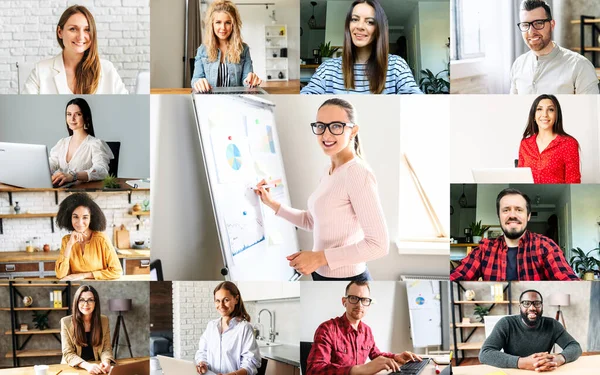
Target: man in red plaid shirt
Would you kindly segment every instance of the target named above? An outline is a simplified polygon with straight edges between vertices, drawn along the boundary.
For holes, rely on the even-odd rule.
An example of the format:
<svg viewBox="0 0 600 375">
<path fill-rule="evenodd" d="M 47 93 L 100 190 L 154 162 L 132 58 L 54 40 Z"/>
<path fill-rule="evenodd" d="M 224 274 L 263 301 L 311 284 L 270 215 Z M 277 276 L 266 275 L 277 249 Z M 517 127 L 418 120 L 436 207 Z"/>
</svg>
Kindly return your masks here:
<svg viewBox="0 0 600 375">
<path fill-rule="evenodd" d="M 375 343 L 371 330 L 365 323 L 361 322 L 372 301 L 370 297 L 370 288 L 367 281 L 351 281 L 346 288 L 346 296 L 341 298 L 346 311 L 342 316 L 328 320 L 320 325 L 315 332 L 313 344 L 307 360 L 307 375 L 373 375 L 383 370 L 399 371 L 401 365 L 409 361 L 422 361 L 420 357 L 410 352 L 404 352 L 399 354 L 380 352 Z M 368 356 L 372 360 L 368 363 L 364 364 Z"/>
<path fill-rule="evenodd" d="M 504 235 L 494 239 L 484 239 L 479 246 L 472 251 L 450 275 L 451 281 L 469 281 L 482 279 L 484 281 L 529 280 L 580 280 L 565 259 L 562 250 L 549 238 L 539 234 L 530 232 L 526 228 L 531 216 L 531 206 L 529 197 L 516 189 L 506 188 L 498 196 L 496 202 L 497 215 Z"/>
</svg>

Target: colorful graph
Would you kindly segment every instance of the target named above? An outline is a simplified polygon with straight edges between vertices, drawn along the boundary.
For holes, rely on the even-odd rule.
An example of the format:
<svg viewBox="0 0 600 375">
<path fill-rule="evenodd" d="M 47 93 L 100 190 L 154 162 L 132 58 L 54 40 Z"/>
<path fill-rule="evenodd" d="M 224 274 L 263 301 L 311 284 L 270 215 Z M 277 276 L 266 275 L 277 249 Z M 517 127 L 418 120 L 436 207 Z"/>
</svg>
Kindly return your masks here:
<svg viewBox="0 0 600 375">
<path fill-rule="evenodd" d="M 227 146 L 226 152 L 226 156 L 228 163 L 232 169 L 236 170 L 236 171 L 240 169 L 242 165 L 241 154 L 238 148 L 235 144 L 231 144 Z"/>
</svg>

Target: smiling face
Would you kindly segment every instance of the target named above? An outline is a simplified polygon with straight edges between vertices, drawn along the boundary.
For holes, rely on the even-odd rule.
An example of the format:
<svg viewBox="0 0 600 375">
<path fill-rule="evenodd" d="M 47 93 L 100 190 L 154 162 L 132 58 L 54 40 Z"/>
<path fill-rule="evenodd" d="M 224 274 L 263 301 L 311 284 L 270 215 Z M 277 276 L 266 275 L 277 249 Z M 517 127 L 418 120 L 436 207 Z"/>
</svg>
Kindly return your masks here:
<svg viewBox="0 0 600 375">
<path fill-rule="evenodd" d="M 544 27 L 540 30 L 535 29 L 531 24 L 529 30 L 522 33 L 523 38 L 528 47 L 533 51 L 539 53 L 540 56 L 548 53 L 553 49 L 552 38 L 552 32 L 555 26 L 555 21 L 553 20 L 544 23 Z M 540 7 L 530 11 L 522 10 L 520 12 L 520 22 L 532 22 L 536 20 L 543 20 L 548 18 L 544 8 Z"/>
<path fill-rule="evenodd" d="M 520 194 L 508 194 L 501 198 L 499 205 L 499 216 L 500 224 L 505 236 L 510 239 L 517 239 L 521 237 L 526 229 L 530 216 L 527 212 L 526 200 Z"/>
<path fill-rule="evenodd" d="M 214 13 L 213 18 L 213 30 L 218 39 L 224 41 L 228 40 L 231 35 L 233 28 L 233 22 L 230 16 L 225 12 L 219 11 Z"/>
<path fill-rule="evenodd" d="M 553 129 L 556 118 L 556 109 L 554 104 L 552 100 L 548 99 L 542 99 L 538 104 L 536 110 L 535 116 L 535 120 L 537 124 L 540 131 L 552 131 Z"/>
<path fill-rule="evenodd" d="M 71 216 L 72 221 L 72 225 L 76 232 L 85 233 L 89 227 L 90 223 L 90 217 L 91 217 L 89 208 L 84 206 L 78 206 L 73 212 Z"/>
<path fill-rule="evenodd" d="M 541 297 L 537 293 L 533 292 L 528 292 L 523 295 L 520 302 L 527 301 L 533 302 L 530 306 L 526 308 L 521 303 L 520 308 L 520 314 L 524 323 L 532 327 L 536 325 L 541 318 L 543 313 L 543 304 L 536 308 L 534 303 L 537 301 L 539 304 L 541 301 Z"/>
<path fill-rule="evenodd" d="M 65 51 L 76 54 L 82 54 L 90 48 L 91 42 L 90 29 L 88 21 L 84 14 L 80 13 L 76 13 L 69 17 L 63 28 L 58 27 L 58 37 L 62 39 Z"/>
<path fill-rule="evenodd" d="M 84 128 L 84 121 L 82 112 L 79 106 L 75 104 L 72 104 L 67 107 L 66 112 L 66 121 L 69 128 L 74 131 L 80 129 Z"/>
<path fill-rule="evenodd" d="M 322 134 L 316 136 L 318 143 L 325 153 L 327 155 L 331 157 L 343 151 L 351 151 L 351 137 L 355 135 L 358 131 L 358 126 L 356 125 L 351 128 L 345 126 L 342 135 L 333 135 L 328 129 Z M 325 105 L 318 110 L 317 117 L 317 122 L 328 124 L 333 122 L 348 123 L 350 122 L 347 112 L 341 107 L 334 105 Z"/>
<path fill-rule="evenodd" d="M 217 310 L 221 316 L 230 316 L 234 311 L 236 306 L 239 302 L 239 297 L 234 297 L 228 290 L 224 289 L 219 289 L 214 295 L 214 300 L 215 306 Z"/>
<path fill-rule="evenodd" d="M 78 303 L 78 308 L 81 313 L 85 316 L 88 316 L 92 314 L 95 308 L 96 301 L 94 295 L 91 291 L 81 292 Z"/>
<path fill-rule="evenodd" d="M 353 9 L 349 27 L 353 45 L 358 48 L 362 48 L 370 45 L 373 41 L 376 30 L 377 29 L 375 17 L 375 9 L 366 3 L 359 3 Z"/>
<path fill-rule="evenodd" d="M 369 309 L 369 306 L 364 306 L 359 300 L 356 304 L 352 304 L 346 297 L 342 297 L 342 302 L 346 309 L 346 315 L 348 319 L 351 323 L 355 323 L 361 320 Z M 353 295 L 362 298 L 370 298 L 370 292 L 368 286 L 364 285 L 360 286 L 356 284 L 352 284 L 349 288 L 347 294 L 348 296 Z"/>
</svg>

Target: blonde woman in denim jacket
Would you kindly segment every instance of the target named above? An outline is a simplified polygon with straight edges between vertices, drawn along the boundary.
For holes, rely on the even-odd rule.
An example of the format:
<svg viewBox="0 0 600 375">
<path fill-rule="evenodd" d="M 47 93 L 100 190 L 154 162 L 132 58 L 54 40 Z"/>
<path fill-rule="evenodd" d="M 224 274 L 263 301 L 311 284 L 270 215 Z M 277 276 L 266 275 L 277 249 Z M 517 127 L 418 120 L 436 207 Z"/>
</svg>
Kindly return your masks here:
<svg viewBox="0 0 600 375">
<path fill-rule="evenodd" d="M 253 71 L 249 48 L 241 39 L 241 20 L 238 10 L 230 0 L 216 0 L 208 7 L 205 23 L 207 30 L 204 36 L 205 42 L 198 48 L 191 85 L 196 92 L 208 92 L 214 87 L 240 86 L 244 85 L 253 87 L 260 85 L 262 81 Z"/>
</svg>

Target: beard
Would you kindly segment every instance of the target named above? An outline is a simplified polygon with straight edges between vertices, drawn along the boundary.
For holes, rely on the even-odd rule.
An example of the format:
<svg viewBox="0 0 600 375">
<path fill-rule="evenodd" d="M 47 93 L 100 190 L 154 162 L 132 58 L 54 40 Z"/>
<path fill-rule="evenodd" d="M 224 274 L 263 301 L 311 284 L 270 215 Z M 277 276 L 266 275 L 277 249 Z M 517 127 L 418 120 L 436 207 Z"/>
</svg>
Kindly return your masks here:
<svg viewBox="0 0 600 375">
<path fill-rule="evenodd" d="M 528 318 L 528 311 L 523 312 L 522 310 L 520 314 L 520 315 L 525 324 L 530 327 L 535 327 L 541 319 L 541 318 L 543 311 L 540 311 L 536 313 L 536 319 L 532 320 Z"/>
<path fill-rule="evenodd" d="M 551 42 L 552 44 L 552 38 L 553 34 L 552 32 L 547 35 L 539 34 L 540 38 L 540 41 L 538 45 L 530 44 L 526 39 L 525 41 L 528 47 L 533 51 L 540 51 L 547 47 Z M 547 24 L 545 27 L 549 27 Z M 532 27 L 534 26 L 529 26 Z"/>
<path fill-rule="evenodd" d="M 519 229 L 510 229 L 506 228 L 504 224 L 501 224 L 501 228 L 506 238 L 513 240 L 520 238 L 526 230 L 528 226 L 524 225 L 522 229 L 518 230 Z"/>
</svg>

